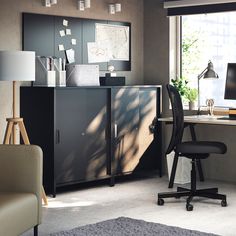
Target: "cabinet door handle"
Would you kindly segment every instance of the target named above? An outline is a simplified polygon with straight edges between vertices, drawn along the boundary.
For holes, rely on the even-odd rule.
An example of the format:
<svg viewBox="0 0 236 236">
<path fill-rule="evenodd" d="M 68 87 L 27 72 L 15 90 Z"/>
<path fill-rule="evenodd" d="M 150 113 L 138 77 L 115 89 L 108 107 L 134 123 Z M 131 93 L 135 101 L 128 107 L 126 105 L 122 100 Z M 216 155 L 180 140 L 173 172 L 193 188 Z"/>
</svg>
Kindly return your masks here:
<svg viewBox="0 0 236 236">
<path fill-rule="evenodd" d="M 60 142 L 60 131 L 58 130 L 56 130 L 56 144 L 59 144 Z"/>
<path fill-rule="evenodd" d="M 118 134 L 118 127 L 116 123 L 114 126 L 114 137 L 117 138 Z"/>
</svg>

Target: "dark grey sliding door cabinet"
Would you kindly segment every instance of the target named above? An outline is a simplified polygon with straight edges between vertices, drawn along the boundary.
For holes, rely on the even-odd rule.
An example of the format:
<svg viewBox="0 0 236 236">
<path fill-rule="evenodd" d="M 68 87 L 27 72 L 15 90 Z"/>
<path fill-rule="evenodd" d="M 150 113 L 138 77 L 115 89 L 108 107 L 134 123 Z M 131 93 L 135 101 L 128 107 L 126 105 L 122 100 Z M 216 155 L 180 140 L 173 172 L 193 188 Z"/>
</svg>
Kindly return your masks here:
<svg viewBox="0 0 236 236">
<path fill-rule="evenodd" d="M 44 155 L 44 160 L 43 181 L 46 192 L 55 195 L 57 187 L 106 178 L 110 178 L 112 186 L 113 185 L 115 176 L 133 173 L 141 169 L 159 169 L 161 174 L 161 153 L 159 147 L 161 136 L 159 129 L 154 133 L 150 133 L 149 126 L 155 117 L 160 115 L 161 111 L 160 107 L 160 97 L 161 91 L 159 86 L 127 86 L 125 87 L 75 87 L 71 88 L 21 87 L 20 98 L 20 108 L 31 143 L 42 147 Z"/>
</svg>

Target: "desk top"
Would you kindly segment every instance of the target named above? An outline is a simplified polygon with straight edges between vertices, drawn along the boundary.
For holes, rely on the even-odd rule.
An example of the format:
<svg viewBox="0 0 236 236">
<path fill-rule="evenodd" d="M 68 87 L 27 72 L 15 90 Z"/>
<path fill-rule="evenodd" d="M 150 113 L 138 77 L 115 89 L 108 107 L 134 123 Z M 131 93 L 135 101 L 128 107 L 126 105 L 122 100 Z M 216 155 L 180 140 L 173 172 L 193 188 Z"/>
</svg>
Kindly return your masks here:
<svg viewBox="0 0 236 236">
<path fill-rule="evenodd" d="M 184 121 L 185 123 L 200 124 L 218 125 L 227 125 L 236 126 L 236 120 L 222 119 L 218 119 L 223 117 L 225 116 L 218 116 L 200 115 L 194 115 L 192 116 L 184 116 Z M 173 118 L 171 117 L 168 117 L 164 118 L 158 118 L 158 121 L 167 122 L 172 122 L 173 120 Z"/>
</svg>

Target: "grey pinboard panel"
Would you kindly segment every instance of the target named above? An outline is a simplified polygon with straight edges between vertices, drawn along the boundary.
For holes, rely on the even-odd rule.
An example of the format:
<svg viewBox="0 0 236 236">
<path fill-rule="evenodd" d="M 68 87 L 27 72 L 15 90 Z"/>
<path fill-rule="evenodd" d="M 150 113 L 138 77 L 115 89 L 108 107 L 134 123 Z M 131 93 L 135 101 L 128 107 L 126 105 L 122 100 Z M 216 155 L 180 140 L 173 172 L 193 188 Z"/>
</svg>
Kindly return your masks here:
<svg viewBox="0 0 236 236">
<path fill-rule="evenodd" d="M 38 14 L 27 13 L 23 13 L 23 50 L 31 50 L 36 52 L 36 55 L 43 56 L 52 56 L 61 57 L 65 58 L 65 52 L 63 51 L 60 52 L 58 49 L 59 44 L 63 44 L 65 49 L 71 49 L 71 48 L 75 50 L 75 64 L 88 64 L 88 53 L 87 42 L 96 42 L 96 36 L 95 27 L 96 23 L 107 24 L 113 24 L 126 26 L 130 26 L 130 43 L 131 41 L 131 24 L 126 22 L 117 22 L 102 20 L 96 20 L 62 16 L 54 16 Z M 93 64 L 98 64 L 101 71 L 105 71 L 108 69 L 108 65 L 114 65 L 116 71 L 131 71 L 131 50 L 130 51 L 130 57 L 129 61 L 114 61 L 99 63 L 90 63 Z M 60 36 L 59 31 L 65 29 L 71 29 L 71 35 L 67 35 L 63 37 Z M 74 38 L 77 40 L 77 45 L 71 45 L 71 39 Z M 63 26 L 63 21 L 65 18 L 69 23 L 68 27 Z M 131 48 L 131 42 L 129 47 Z"/>
<path fill-rule="evenodd" d="M 36 55 L 45 56 L 50 56 L 54 55 L 54 17 L 52 16 L 44 15 L 42 18 L 42 15 L 34 14 L 29 14 L 25 13 L 24 15 L 23 13 L 23 50 L 30 51 L 35 51 Z"/>
</svg>

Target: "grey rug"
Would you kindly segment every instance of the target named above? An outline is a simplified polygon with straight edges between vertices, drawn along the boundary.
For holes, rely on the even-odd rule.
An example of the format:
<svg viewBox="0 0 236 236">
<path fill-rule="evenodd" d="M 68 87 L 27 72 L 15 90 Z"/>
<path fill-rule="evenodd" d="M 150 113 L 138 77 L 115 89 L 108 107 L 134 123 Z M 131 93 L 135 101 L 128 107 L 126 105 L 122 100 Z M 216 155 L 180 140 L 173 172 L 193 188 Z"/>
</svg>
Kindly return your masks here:
<svg viewBox="0 0 236 236">
<path fill-rule="evenodd" d="M 94 224 L 87 225 L 80 227 L 68 231 L 64 231 L 57 233 L 49 235 L 52 236 L 109 236 L 155 236 L 213 236 L 218 236 L 214 234 L 205 233 L 197 231 L 184 229 L 178 227 L 174 227 L 161 224 L 157 223 L 145 222 L 147 221 L 133 219 L 124 217 L 119 218 L 105 221 Z"/>
</svg>

